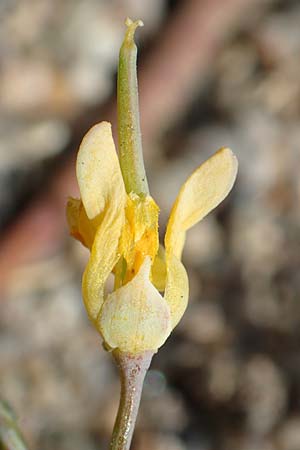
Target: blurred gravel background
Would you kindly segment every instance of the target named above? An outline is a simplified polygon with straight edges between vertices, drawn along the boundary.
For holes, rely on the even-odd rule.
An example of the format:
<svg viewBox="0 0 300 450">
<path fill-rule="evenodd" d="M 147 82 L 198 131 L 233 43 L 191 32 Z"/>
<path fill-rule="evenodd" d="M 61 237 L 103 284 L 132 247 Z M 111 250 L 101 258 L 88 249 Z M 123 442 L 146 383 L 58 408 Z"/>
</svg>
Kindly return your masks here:
<svg viewBox="0 0 300 450">
<path fill-rule="evenodd" d="M 221 146 L 230 146 L 238 156 L 240 167 L 237 184 L 225 203 L 189 233 L 184 258 L 190 277 L 191 290 L 189 307 L 183 320 L 154 359 L 146 381 L 133 450 L 300 450 L 300 177 L 300 3 L 296 0 L 273 0 L 256 3 L 256 7 L 231 29 L 206 72 L 187 107 L 185 101 L 176 121 L 157 133 L 146 153 L 151 192 L 161 208 L 161 230 L 163 234 L 169 211 L 181 184 L 195 167 Z M 76 151 L 72 144 L 82 117 L 89 126 L 95 122 L 95 112 L 111 101 L 114 91 L 118 51 L 124 30 L 123 21 L 126 16 L 141 17 L 147 26 L 139 32 L 140 60 L 144 58 L 181 2 L 158 0 L 152 2 L 133 0 L 0 0 L 0 222 L 3 234 L 50 178 L 54 178 L 60 161 Z M 102 351 L 100 339 L 88 321 L 81 301 L 80 279 L 88 254 L 80 245 L 69 238 L 66 231 L 62 244 L 44 257 L 20 268 L 12 276 L 0 303 L 0 396 L 10 402 L 19 416 L 21 426 L 32 450 L 90 450 L 107 448 L 117 408 L 119 391 L 117 373 L 109 354 Z M 216 14 L 226 10 L 226 1 L 215 2 Z M 107 118 L 99 113 L 97 121 Z"/>
</svg>

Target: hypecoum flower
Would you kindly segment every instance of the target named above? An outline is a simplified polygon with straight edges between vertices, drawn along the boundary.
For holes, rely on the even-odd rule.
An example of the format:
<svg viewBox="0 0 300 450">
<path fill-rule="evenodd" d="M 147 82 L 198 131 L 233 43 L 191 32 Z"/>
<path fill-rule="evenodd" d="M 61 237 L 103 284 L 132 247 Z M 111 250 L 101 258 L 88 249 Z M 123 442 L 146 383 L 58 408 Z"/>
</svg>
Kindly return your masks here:
<svg viewBox="0 0 300 450">
<path fill-rule="evenodd" d="M 180 320 L 187 306 L 188 298 L 188 277 L 181 259 L 187 230 L 200 221 L 224 199 L 232 188 L 237 172 L 237 160 L 229 148 L 222 148 L 194 171 L 181 188 L 170 214 L 163 246 L 159 244 L 158 222 L 159 208 L 149 193 L 143 165 L 135 147 L 140 145 L 139 123 L 136 116 L 137 106 L 137 94 L 128 102 L 128 92 L 132 94 L 131 80 L 127 75 L 129 65 L 126 54 L 134 48 L 133 36 L 135 29 L 141 23 L 128 21 L 128 29 L 120 53 L 118 96 L 119 122 L 119 159 L 116 152 L 109 122 L 98 123 L 85 135 L 78 152 L 76 170 L 81 199 L 70 198 L 67 207 L 67 216 L 71 235 L 83 243 L 91 252 L 83 277 L 82 286 L 83 298 L 89 317 L 103 338 L 106 348 L 136 355 L 145 351 L 155 351 L 163 344 Z M 111 272 L 114 276 L 114 290 L 105 294 L 105 285 Z M 127 115 L 129 102 L 134 113 Z"/>
</svg>

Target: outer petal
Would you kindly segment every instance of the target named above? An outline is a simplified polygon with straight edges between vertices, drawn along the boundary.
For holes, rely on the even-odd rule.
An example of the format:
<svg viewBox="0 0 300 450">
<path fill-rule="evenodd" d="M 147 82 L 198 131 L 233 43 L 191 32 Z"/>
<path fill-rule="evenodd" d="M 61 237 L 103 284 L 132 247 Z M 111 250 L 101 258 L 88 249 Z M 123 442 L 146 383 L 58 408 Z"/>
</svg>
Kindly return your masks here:
<svg viewBox="0 0 300 450">
<path fill-rule="evenodd" d="M 165 342 L 171 331 L 170 311 L 167 304 L 149 280 L 151 261 L 149 257 L 147 257 L 136 276 L 128 283 L 108 296 L 104 303 L 99 315 L 98 326 L 105 342 L 112 349 L 118 348 L 122 351 L 132 353 L 139 353 L 148 350 L 156 350 Z"/>
<path fill-rule="evenodd" d="M 165 240 L 166 251 L 175 254 L 180 260 L 185 238 L 185 232 L 204 217 L 220 203 L 227 195 L 230 191 L 236 178 L 238 164 L 236 158 L 230 149 L 226 148 L 222 148 L 201 165 L 188 179 L 182 187 L 174 204 L 171 212 L 167 228 Z"/>
<path fill-rule="evenodd" d="M 118 243 L 124 221 L 124 211 L 126 199 L 126 193 L 111 132 L 111 125 L 105 121 L 94 126 L 86 135 L 83 140 L 78 153 L 76 168 L 78 181 L 85 212 L 89 221 L 96 231 L 89 261 L 83 276 L 82 288 L 84 301 L 90 318 L 95 321 L 103 303 L 104 283 L 117 261 L 118 257 L 117 253 Z"/>
<path fill-rule="evenodd" d="M 111 124 L 107 122 L 101 122 L 90 129 L 83 139 L 78 152 L 76 167 L 76 172 L 82 200 L 88 218 L 93 219 L 100 215 L 106 206 L 107 202 L 120 202 L 119 207 L 123 206 L 125 195 L 125 188 L 111 132 Z"/>
<path fill-rule="evenodd" d="M 181 318 L 184 313 L 188 303 L 188 298 L 189 290 L 188 279 L 186 271 L 182 263 L 177 257 L 173 255 L 169 255 L 167 258 L 167 277 L 165 293 L 164 297 L 170 308 L 171 313 L 172 329 L 177 325 Z"/>
<path fill-rule="evenodd" d="M 117 204 L 113 203 L 109 204 L 103 214 L 103 218 L 97 230 L 91 252 L 90 258 L 83 275 L 82 286 L 83 299 L 90 319 L 94 321 L 96 320 L 104 300 L 104 289 L 105 283 L 110 273 L 117 262 L 119 256 L 117 252 L 120 234 L 124 221 L 124 209 Z"/>
</svg>

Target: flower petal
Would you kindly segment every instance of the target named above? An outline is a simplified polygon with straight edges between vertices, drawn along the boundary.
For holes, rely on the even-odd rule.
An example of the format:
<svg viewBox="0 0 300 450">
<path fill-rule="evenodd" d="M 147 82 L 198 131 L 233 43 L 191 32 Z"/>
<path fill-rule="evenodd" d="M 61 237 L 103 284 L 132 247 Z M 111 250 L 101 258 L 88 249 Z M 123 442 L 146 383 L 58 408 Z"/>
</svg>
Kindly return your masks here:
<svg viewBox="0 0 300 450">
<path fill-rule="evenodd" d="M 172 325 L 172 330 L 177 324 L 181 318 L 184 313 L 188 303 L 189 286 L 188 281 L 188 277 L 185 269 L 183 265 L 179 259 L 174 255 L 169 255 L 167 258 L 167 277 L 165 293 L 164 297 L 170 308 Z"/>
<path fill-rule="evenodd" d="M 104 300 L 104 291 L 105 283 L 110 273 L 117 262 L 120 255 L 118 253 L 118 245 L 125 214 L 121 199 L 120 204 L 113 202 L 108 204 L 102 215 L 102 220 L 98 226 L 93 245 L 92 244 L 91 254 L 87 266 L 83 275 L 82 286 L 82 293 L 84 302 L 89 316 L 92 321 L 96 320 Z"/>
<path fill-rule="evenodd" d="M 76 172 L 82 200 L 88 218 L 93 219 L 99 215 L 104 209 L 107 202 L 118 202 L 125 197 L 125 188 L 112 136 L 111 128 L 111 124 L 107 122 L 101 122 L 90 129 L 83 139 L 79 149 L 76 166 Z"/>
<path fill-rule="evenodd" d="M 175 254 L 180 260 L 185 238 L 185 232 L 204 217 L 212 210 L 227 196 L 231 189 L 235 180 L 237 173 L 237 159 L 230 149 L 226 148 L 222 148 L 195 170 L 181 188 L 171 212 L 166 232 L 165 241 L 166 251 Z"/>
<path fill-rule="evenodd" d="M 67 216 L 67 220 L 71 236 L 80 241 L 85 246 L 90 249 L 94 240 L 96 229 L 94 222 L 89 220 L 86 214 L 81 200 L 69 197 L 67 204 L 67 208 L 66 212 Z"/>
<path fill-rule="evenodd" d="M 136 276 L 131 281 L 108 296 L 105 301 L 99 315 L 98 327 L 106 344 L 112 349 L 118 348 L 121 351 L 132 353 L 139 353 L 148 350 L 156 350 L 165 342 L 171 331 L 170 311 L 166 302 L 152 284 L 149 279 L 151 263 L 151 259 L 147 257 Z"/>
<path fill-rule="evenodd" d="M 87 220 L 96 231 L 89 261 L 83 276 L 82 289 L 84 301 L 89 317 L 95 321 L 100 310 L 104 299 L 104 285 L 118 258 L 117 252 L 119 239 L 124 221 L 125 213 L 126 193 L 114 144 L 111 131 L 111 125 L 107 122 L 101 122 L 93 127 L 85 136 L 80 146 L 77 158 L 76 168 L 78 183 Z"/>
<path fill-rule="evenodd" d="M 160 245 L 157 253 L 154 259 L 151 270 L 151 280 L 154 285 L 159 291 L 163 291 L 165 290 L 167 273 L 165 255 L 165 251 L 164 246 Z"/>
</svg>

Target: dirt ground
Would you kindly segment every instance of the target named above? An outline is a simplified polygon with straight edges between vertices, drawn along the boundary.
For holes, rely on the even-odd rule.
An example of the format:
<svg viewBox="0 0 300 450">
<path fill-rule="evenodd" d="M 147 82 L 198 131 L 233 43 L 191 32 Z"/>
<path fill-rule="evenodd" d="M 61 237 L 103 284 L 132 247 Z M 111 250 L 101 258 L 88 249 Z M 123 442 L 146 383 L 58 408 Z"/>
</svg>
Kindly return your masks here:
<svg viewBox="0 0 300 450">
<path fill-rule="evenodd" d="M 89 254 L 69 237 L 64 219 L 60 222 L 55 213 L 68 194 L 76 194 L 76 186 L 68 178 L 74 167 L 73 157 L 84 132 L 97 121 L 113 118 L 117 60 L 126 16 L 141 17 L 146 25 L 138 34 L 141 75 L 141 111 L 145 132 L 145 158 L 151 193 L 161 208 L 160 229 L 163 234 L 170 209 L 180 186 L 193 169 L 221 146 L 231 147 L 239 159 L 239 176 L 233 191 L 223 204 L 189 232 L 183 259 L 190 277 L 190 303 L 184 318 L 154 359 L 146 381 L 132 450 L 300 450 L 300 76 L 300 3 L 296 0 L 197 0 L 181 1 L 95 0 L 2 0 L 0 6 L 0 219 L 2 232 L 0 252 L 1 289 L 0 318 L 0 397 L 11 403 L 19 418 L 19 423 L 32 450 L 107 450 L 118 402 L 119 388 L 117 372 L 110 355 L 102 349 L 101 340 L 87 319 L 80 293 L 81 275 Z M 199 30 L 189 25 L 187 10 L 192 7 L 199 22 Z M 180 42 L 195 36 L 194 44 L 182 48 Z M 161 65 L 167 72 L 155 78 L 155 68 Z M 27 218 L 30 224 L 27 235 L 21 235 Z M 198 41 L 197 33 L 205 27 L 204 38 Z M 31 225 L 31 207 L 37 213 Z M 179 68 L 168 74 L 168 67 Z"/>
</svg>

